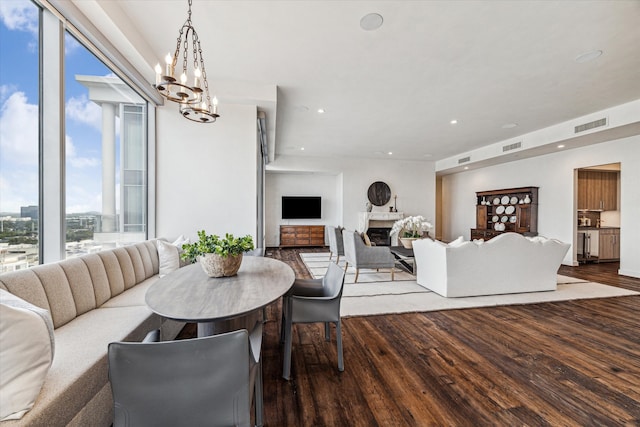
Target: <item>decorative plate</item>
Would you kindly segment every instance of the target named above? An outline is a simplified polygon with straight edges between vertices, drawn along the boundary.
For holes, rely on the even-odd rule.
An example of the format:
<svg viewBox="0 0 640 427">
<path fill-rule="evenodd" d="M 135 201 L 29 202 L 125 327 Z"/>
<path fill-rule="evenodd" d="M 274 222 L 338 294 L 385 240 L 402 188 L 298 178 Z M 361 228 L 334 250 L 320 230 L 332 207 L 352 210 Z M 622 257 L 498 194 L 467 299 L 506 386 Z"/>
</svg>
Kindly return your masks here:
<svg viewBox="0 0 640 427">
<path fill-rule="evenodd" d="M 516 196 L 512 196 L 510 200 L 510 204 L 512 204 L 513 205 L 518 203 L 518 198 Z"/>
<path fill-rule="evenodd" d="M 514 215 L 512 216 L 511 216 L 509 220 L 511 223 L 515 223 L 517 219 L 515 215 Z"/>
<path fill-rule="evenodd" d="M 509 204 L 510 199 L 509 196 L 505 195 L 506 196 L 503 196 L 501 200 L 501 204 L 505 205 Z"/>
<path fill-rule="evenodd" d="M 506 207 L 505 212 L 505 213 L 509 215 L 513 213 L 515 211 L 515 207 L 511 205 L 510 205 Z"/>
<path fill-rule="evenodd" d="M 508 221 L 509 219 L 509 217 L 505 215 L 506 216 L 502 216 L 501 218 L 501 222 L 504 223 Z"/>
<path fill-rule="evenodd" d="M 493 204 L 496 205 L 500 204 L 500 199 L 501 198 L 497 197 L 493 199 Z"/>
<path fill-rule="evenodd" d="M 492 222 L 496 223 L 497 222 L 499 221 L 499 217 L 498 215 L 494 215 L 492 218 Z"/>
<path fill-rule="evenodd" d="M 496 208 L 496 212 L 497 214 L 501 214 L 505 212 L 505 206 L 501 205 Z"/>
</svg>

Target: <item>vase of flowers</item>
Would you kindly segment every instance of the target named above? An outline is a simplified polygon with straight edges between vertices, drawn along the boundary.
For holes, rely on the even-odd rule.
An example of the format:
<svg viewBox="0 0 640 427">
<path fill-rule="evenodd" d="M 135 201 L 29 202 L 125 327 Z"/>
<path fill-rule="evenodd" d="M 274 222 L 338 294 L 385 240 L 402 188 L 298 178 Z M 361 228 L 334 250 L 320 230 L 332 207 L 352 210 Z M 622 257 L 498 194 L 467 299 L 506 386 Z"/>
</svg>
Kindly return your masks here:
<svg viewBox="0 0 640 427">
<path fill-rule="evenodd" d="M 394 224 L 391 231 L 392 234 L 397 233 L 401 244 L 406 248 L 412 248 L 413 241 L 423 237 L 423 233 L 428 231 L 432 228 L 432 224 L 426 220 L 423 216 L 417 215 L 419 216 L 410 216 L 397 221 Z"/>
<path fill-rule="evenodd" d="M 214 235 L 209 235 L 203 230 L 198 232 L 199 241 L 189 244 L 182 245 L 183 252 L 180 257 L 191 262 L 198 261 L 206 274 L 210 277 L 226 277 L 236 275 L 241 265 L 243 257 L 243 253 L 254 249 L 253 238 L 249 235 L 242 237 L 236 238 L 231 234 L 227 233 L 224 238 Z"/>
</svg>

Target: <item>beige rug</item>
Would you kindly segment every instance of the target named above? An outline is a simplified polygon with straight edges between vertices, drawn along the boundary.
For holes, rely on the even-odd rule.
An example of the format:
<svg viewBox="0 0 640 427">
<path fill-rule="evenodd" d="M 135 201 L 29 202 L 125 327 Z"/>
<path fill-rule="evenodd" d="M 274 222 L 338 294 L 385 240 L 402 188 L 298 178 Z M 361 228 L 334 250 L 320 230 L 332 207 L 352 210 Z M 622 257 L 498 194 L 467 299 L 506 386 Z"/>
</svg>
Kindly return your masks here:
<svg viewBox="0 0 640 427">
<path fill-rule="evenodd" d="M 349 266 L 346 276 L 341 308 L 342 317 L 398 313 L 417 312 L 523 304 L 528 304 L 579 299 L 601 298 L 636 295 L 640 293 L 606 285 L 558 275 L 558 289 L 554 291 L 455 298 L 445 298 L 417 284 L 413 275 L 396 269 L 395 281 L 390 282 L 390 272 L 361 269 L 358 283 L 354 283 L 355 269 Z M 329 262 L 329 252 L 324 253 L 301 253 L 300 256 L 313 277 L 319 278 L 324 276 Z M 344 263 L 342 259 L 339 264 L 344 268 Z"/>
</svg>

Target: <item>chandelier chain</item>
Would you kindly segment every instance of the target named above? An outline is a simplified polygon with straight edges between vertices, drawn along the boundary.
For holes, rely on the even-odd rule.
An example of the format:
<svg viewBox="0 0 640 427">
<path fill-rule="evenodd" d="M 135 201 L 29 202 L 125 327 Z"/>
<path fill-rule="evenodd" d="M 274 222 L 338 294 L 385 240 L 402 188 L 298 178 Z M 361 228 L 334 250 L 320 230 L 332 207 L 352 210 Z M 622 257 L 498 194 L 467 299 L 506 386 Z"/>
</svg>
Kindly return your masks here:
<svg viewBox="0 0 640 427">
<path fill-rule="evenodd" d="M 204 84 L 207 101 L 208 108 L 210 108 L 211 104 L 210 96 L 207 77 L 206 76 L 206 72 L 204 64 L 203 56 L 199 38 L 198 38 L 197 42 L 198 48 L 198 52 L 200 57 L 201 65 L 202 70 L 201 71 Z"/>
</svg>

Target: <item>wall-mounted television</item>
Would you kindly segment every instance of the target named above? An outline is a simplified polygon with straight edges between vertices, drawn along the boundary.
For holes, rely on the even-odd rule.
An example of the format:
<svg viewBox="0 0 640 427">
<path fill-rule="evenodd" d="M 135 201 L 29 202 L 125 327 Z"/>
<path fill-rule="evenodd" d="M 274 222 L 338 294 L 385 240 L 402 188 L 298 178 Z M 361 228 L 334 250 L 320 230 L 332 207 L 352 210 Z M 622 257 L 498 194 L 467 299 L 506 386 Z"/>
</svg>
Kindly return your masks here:
<svg viewBox="0 0 640 427">
<path fill-rule="evenodd" d="M 282 196 L 282 219 L 321 219 L 321 196 Z"/>
</svg>

